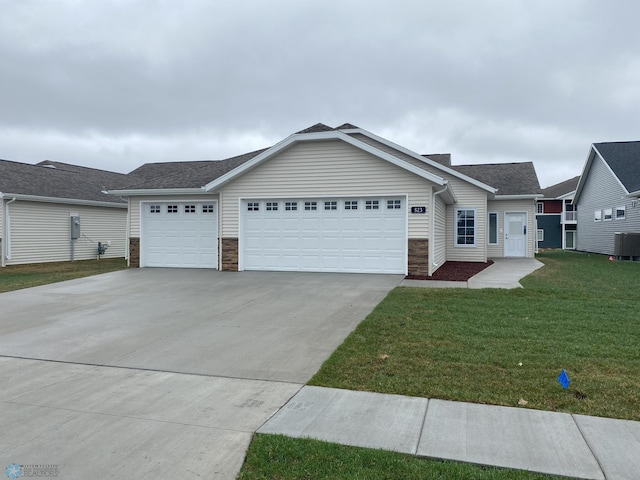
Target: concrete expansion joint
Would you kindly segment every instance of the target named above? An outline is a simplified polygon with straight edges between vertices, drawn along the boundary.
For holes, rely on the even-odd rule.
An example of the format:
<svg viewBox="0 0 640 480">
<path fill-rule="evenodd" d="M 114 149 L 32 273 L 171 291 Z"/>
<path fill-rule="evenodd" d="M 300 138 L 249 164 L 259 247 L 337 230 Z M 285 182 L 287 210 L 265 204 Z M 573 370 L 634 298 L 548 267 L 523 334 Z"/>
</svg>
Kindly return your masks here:
<svg viewBox="0 0 640 480">
<path fill-rule="evenodd" d="M 585 433 L 580 426 L 579 422 L 577 422 L 574 414 L 570 414 L 572 420 L 576 426 L 578 431 L 582 437 L 587 447 L 591 453 L 597 464 L 601 472 L 604 479 L 608 480 L 605 471 L 601 462 L 596 452 L 593 447 L 590 443 L 588 439 L 588 435 L 585 435 Z"/>
<path fill-rule="evenodd" d="M 230 376 L 215 374 L 209 374 L 194 372 L 189 372 L 138 367 L 84 362 L 78 362 L 59 360 L 45 359 L 32 357 L 5 355 L 0 354 L 0 358 L 4 358 L 52 363 L 66 364 L 71 365 L 79 365 L 91 367 L 108 368 L 127 370 L 149 372 L 174 374 L 175 375 L 182 375 L 237 380 L 258 381 L 268 383 L 294 385 L 304 386 L 304 383 L 291 381 L 268 379 L 246 377 Z"/>
</svg>

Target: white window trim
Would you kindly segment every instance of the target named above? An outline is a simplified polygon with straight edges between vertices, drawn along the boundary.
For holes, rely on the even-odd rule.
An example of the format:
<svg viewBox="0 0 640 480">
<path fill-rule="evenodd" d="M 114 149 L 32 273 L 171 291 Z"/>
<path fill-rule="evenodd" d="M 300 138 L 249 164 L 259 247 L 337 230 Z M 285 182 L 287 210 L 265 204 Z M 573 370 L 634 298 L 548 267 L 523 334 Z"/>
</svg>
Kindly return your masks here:
<svg viewBox="0 0 640 480">
<path fill-rule="evenodd" d="M 544 229 L 537 229 L 536 232 L 536 241 L 539 242 L 544 242 Z"/>
<path fill-rule="evenodd" d="M 495 245 L 499 245 L 500 238 L 499 231 L 499 216 L 498 212 L 489 212 L 487 218 L 487 244 L 495 246 Z M 495 215 L 496 219 L 496 234 L 495 236 L 497 241 L 493 242 L 490 241 L 491 235 L 490 233 L 491 223 L 490 221 L 491 215 Z"/>
<path fill-rule="evenodd" d="M 602 210 L 595 210 L 594 213 L 594 222 L 601 222 L 602 220 Z"/>
<path fill-rule="evenodd" d="M 477 239 L 478 235 L 477 226 L 478 219 L 477 218 L 477 208 L 466 208 L 462 207 L 460 208 L 456 208 L 454 214 L 454 247 L 459 248 L 477 248 Z M 474 244 L 458 244 L 458 225 L 457 221 L 458 215 L 458 211 L 474 211 L 474 232 L 473 236 Z"/>
<path fill-rule="evenodd" d="M 607 209 L 603 209 L 602 216 L 602 220 L 605 221 L 612 221 L 613 217 L 613 209 L 611 208 L 605 208 Z"/>
<path fill-rule="evenodd" d="M 536 207 L 536 214 L 543 214 L 544 212 L 544 206 L 543 202 L 537 202 Z"/>
<path fill-rule="evenodd" d="M 626 219 L 626 206 L 620 206 L 615 208 L 615 219 L 618 220 L 622 220 Z M 622 211 L 623 212 L 622 216 L 618 216 L 618 211 Z"/>
</svg>

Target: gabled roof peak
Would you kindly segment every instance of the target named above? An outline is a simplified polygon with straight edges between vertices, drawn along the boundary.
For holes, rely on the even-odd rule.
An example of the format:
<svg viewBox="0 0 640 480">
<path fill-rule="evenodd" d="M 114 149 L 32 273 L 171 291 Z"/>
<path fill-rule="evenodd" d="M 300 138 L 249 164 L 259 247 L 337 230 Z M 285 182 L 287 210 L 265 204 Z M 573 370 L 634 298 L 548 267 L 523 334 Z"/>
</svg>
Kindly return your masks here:
<svg viewBox="0 0 640 480">
<path fill-rule="evenodd" d="M 350 123 L 344 123 L 343 125 L 336 127 L 335 131 L 336 130 L 357 130 L 360 128 Z"/>
<path fill-rule="evenodd" d="M 326 125 L 322 123 L 318 123 L 307 128 L 300 131 L 296 132 L 296 134 L 303 134 L 314 133 L 335 131 L 348 130 L 358 130 L 360 128 L 350 123 L 345 123 L 339 126 L 334 128 Z"/>
<path fill-rule="evenodd" d="M 314 125 L 300 131 L 296 132 L 296 134 L 301 134 L 314 133 L 331 131 L 335 131 L 335 129 L 326 125 L 322 123 L 318 123 Z"/>
</svg>

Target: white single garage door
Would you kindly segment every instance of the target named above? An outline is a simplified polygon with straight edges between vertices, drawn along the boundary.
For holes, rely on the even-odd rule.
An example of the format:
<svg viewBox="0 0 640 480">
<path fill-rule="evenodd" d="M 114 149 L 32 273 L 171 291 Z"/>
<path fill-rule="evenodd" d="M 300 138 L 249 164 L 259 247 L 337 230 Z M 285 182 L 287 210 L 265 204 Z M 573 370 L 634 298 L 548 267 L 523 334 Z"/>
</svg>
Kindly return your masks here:
<svg viewBox="0 0 640 480">
<path fill-rule="evenodd" d="M 241 236 L 242 267 L 246 270 L 270 270 L 293 271 L 377 273 L 406 273 L 406 199 L 401 197 L 368 197 L 364 198 L 260 199 L 243 201 L 241 205 L 242 230 Z"/>
<path fill-rule="evenodd" d="M 141 267 L 154 267 L 216 268 L 218 264 L 218 235 L 217 202 L 211 201 L 207 202 L 199 201 L 197 202 L 172 202 L 142 203 Z"/>
</svg>

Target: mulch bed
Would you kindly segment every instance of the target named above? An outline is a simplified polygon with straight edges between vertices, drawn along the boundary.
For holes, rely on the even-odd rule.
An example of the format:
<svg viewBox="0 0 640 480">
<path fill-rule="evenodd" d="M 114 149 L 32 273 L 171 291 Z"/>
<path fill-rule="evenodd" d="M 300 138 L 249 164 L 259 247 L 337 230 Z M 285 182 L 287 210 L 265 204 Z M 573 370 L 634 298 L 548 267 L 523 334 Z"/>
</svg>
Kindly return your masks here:
<svg viewBox="0 0 640 480">
<path fill-rule="evenodd" d="M 470 278 L 494 263 L 494 262 L 490 260 L 485 263 L 467 262 L 447 261 L 435 272 L 433 276 L 407 276 L 406 279 L 419 280 L 455 281 L 466 281 Z"/>
</svg>

